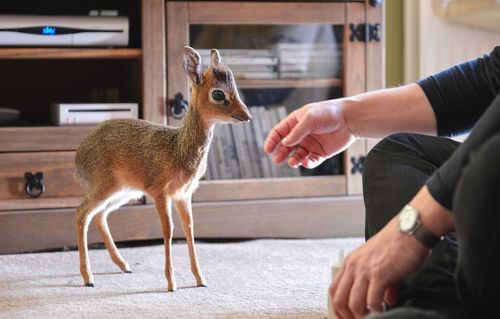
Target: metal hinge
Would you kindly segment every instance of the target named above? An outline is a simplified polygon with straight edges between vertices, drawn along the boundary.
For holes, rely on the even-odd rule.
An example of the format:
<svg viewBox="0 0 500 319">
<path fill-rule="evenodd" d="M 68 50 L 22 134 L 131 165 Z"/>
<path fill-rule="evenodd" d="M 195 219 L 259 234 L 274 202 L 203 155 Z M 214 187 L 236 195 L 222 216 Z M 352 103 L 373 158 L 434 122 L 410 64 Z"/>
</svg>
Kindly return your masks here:
<svg viewBox="0 0 500 319">
<path fill-rule="evenodd" d="M 351 157 L 352 168 L 351 169 L 351 174 L 362 173 L 364 160 L 365 160 L 365 156 L 361 156 L 357 158 L 353 157 Z"/>
<path fill-rule="evenodd" d="M 383 0 L 369 0 L 370 5 L 374 7 L 376 7 L 380 5 L 381 5 L 382 1 Z"/>
<path fill-rule="evenodd" d="M 364 42 L 368 42 L 373 40 L 377 42 L 381 41 L 381 33 L 382 27 L 380 23 L 372 24 L 360 23 L 362 24 L 353 24 L 351 23 L 349 27 L 351 31 L 350 40 L 352 42 L 356 40 Z"/>
</svg>

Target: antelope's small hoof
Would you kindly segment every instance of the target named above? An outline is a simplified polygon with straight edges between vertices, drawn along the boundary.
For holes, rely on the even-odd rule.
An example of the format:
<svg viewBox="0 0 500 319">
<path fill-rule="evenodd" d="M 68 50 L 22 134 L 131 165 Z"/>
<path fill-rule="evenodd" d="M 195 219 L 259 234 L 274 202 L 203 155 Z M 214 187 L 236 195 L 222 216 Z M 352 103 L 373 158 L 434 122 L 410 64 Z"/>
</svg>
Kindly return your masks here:
<svg viewBox="0 0 500 319">
<path fill-rule="evenodd" d="M 172 286 L 174 287 L 170 287 L 169 286 L 168 291 L 173 292 L 174 292 L 178 289 L 177 288 L 176 286 Z"/>
<path fill-rule="evenodd" d="M 85 286 L 88 287 L 94 287 L 94 283 L 86 283 Z"/>
<path fill-rule="evenodd" d="M 206 283 L 205 278 L 201 277 L 199 280 L 195 280 L 197 281 L 197 286 L 200 287 L 207 287 Z"/>
<path fill-rule="evenodd" d="M 132 273 L 132 271 L 131 270 L 128 270 L 124 271 L 124 273 Z"/>
</svg>

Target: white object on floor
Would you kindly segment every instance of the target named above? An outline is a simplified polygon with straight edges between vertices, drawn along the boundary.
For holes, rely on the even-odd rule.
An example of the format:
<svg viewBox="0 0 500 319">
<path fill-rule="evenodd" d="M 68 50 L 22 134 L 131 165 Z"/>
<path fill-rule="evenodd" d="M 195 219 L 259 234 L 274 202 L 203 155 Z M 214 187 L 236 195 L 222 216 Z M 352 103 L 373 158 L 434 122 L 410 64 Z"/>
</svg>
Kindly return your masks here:
<svg viewBox="0 0 500 319">
<path fill-rule="evenodd" d="M 344 250 L 340 250 L 339 253 L 337 261 L 332 265 L 331 270 L 331 277 L 332 283 L 335 277 L 335 276 L 340 269 L 345 259 L 345 257 Z M 333 308 L 331 302 L 331 296 L 328 289 L 327 300 L 327 319 L 338 319 L 333 311 Z"/>
</svg>

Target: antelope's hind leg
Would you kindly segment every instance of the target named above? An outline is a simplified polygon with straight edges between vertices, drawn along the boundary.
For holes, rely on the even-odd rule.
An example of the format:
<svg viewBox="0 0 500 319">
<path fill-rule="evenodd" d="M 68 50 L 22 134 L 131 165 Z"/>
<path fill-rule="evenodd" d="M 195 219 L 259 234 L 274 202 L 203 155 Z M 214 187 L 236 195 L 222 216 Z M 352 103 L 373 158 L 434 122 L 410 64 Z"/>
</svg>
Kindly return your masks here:
<svg viewBox="0 0 500 319">
<path fill-rule="evenodd" d="M 80 266 L 80 270 L 85 286 L 94 287 L 94 280 L 92 275 L 88 253 L 88 241 L 87 237 L 88 229 L 92 216 L 104 208 L 100 202 L 91 200 L 88 196 L 85 196 L 82 202 L 76 211 L 76 222 L 77 240 L 79 252 Z"/>
<path fill-rule="evenodd" d="M 106 207 L 103 212 L 97 213 L 93 219 L 96 226 L 104 241 L 107 250 L 113 262 L 120 268 L 122 272 L 127 273 L 131 273 L 129 265 L 124 259 L 119 252 L 115 244 L 109 229 L 107 218 L 112 211 L 116 210 L 123 205 L 129 202 L 130 197 L 126 195 L 119 195 L 111 201 Z"/>
</svg>

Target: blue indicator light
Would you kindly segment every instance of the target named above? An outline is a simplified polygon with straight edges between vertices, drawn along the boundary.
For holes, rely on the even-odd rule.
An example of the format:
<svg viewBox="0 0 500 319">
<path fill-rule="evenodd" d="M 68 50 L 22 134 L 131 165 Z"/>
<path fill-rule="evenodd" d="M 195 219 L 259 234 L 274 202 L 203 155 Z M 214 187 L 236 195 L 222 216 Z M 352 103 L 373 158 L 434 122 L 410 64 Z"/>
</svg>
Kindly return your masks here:
<svg viewBox="0 0 500 319">
<path fill-rule="evenodd" d="M 56 27 L 46 26 L 42 28 L 42 34 L 47 35 L 55 35 L 56 31 Z"/>
</svg>

